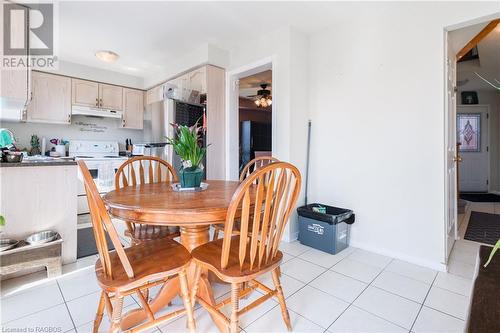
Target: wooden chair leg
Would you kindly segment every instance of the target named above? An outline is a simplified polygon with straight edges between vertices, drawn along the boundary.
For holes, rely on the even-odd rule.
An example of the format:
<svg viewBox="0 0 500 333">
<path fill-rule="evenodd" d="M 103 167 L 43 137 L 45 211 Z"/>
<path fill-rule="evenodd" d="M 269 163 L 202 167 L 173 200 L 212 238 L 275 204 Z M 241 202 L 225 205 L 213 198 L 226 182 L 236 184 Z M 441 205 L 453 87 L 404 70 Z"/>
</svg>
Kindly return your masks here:
<svg viewBox="0 0 500 333">
<path fill-rule="evenodd" d="M 280 279 L 279 275 L 280 271 L 276 269 L 272 271 L 272 277 L 277 293 L 277 297 L 280 305 L 283 318 L 284 321 L 289 332 L 292 330 L 289 313 L 287 308 L 286 306 L 285 299 L 280 281 Z"/>
<path fill-rule="evenodd" d="M 198 291 L 199 283 L 201 276 L 201 266 L 197 265 L 196 264 L 195 268 L 193 284 L 191 290 L 191 296 L 190 294 L 191 302 L 191 303 L 194 308 L 196 301 L 196 295 Z"/>
<path fill-rule="evenodd" d="M 239 318 L 238 314 L 239 306 L 239 298 L 240 284 L 238 283 L 232 283 L 231 286 L 231 307 L 230 328 L 230 333 L 238 333 L 239 331 Z"/>
<path fill-rule="evenodd" d="M 109 332 L 111 333 L 115 333 L 119 332 L 120 328 L 120 324 L 123 306 L 123 296 L 119 296 L 112 299 L 112 309 L 113 307 L 111 322 L 111 326 Z"/>
<path fill-rule="evenodd" d="M 100 300 L 99 301 L 97 310 L 94 322 L 93 331 L 93 333 L 98 333 L 98 330 L 103 318 L 105 303 L 105 299 L 104 292 L 101 292 Z"/>
<path fill-rule="evenodd" d="M 194 318 L 194 305 L 191 301 L 191 297 L 190 296 L 188 287 L 188 283 L 185 270 L 179 271 L 179 277 L 181 289 L 181 297 L 182 297 L 187 316 L 187 325 L 190 332 L 194 333 L 196 329 Z"/>
</svg>

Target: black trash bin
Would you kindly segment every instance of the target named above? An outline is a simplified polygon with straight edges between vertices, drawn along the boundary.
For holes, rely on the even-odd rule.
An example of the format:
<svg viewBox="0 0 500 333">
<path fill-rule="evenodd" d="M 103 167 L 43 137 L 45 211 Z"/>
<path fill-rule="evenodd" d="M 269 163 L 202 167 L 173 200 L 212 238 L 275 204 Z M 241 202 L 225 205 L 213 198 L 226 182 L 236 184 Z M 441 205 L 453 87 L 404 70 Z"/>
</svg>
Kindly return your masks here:
<svg viewBox="0 0 500 333">
<path fill-rule="evenodd" d="M 355 220 L 355 215 L 352 210 L 329 206 L 316 203 L 312 203 L 298 208 L 297 210 L 299 217 L 299 239 L 300 243 L 331 254 L 336 254 L 349 246 L 350 230 L 350 226 Z M 314 208 L 319 208 L 325 211 L 324 213 L 316 211 Z"/>
</svg>

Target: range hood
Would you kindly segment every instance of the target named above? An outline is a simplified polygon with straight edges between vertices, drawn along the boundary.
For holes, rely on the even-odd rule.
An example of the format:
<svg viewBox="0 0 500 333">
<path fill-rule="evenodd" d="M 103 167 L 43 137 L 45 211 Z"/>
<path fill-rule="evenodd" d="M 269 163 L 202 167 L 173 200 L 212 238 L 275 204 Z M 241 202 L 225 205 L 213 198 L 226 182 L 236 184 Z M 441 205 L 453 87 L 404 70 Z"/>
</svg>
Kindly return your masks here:
<svg viewBox="0 0 500 333">
<path fill-rule="evenodd" d="M 93 107 L 78 106 L 74 105 L 73 107 L 72 105 L 72 115 L 82 115 L 95 117 L 116 118 L 122 118 L 122 112 L 113 110 Z"/>
</svg>

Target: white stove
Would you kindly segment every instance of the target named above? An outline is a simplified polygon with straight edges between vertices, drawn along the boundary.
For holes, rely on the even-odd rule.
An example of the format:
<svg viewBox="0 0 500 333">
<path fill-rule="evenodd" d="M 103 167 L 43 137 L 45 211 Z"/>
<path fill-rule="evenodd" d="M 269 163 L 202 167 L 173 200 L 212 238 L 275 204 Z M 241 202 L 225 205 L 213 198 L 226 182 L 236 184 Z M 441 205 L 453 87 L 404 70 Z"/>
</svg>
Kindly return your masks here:
<svg viewBox="0 0 500 333">
<path fill-rule="evenodd" d="M 99 193 L 104 194 L 114 189 L 114 181 L 107 185 L 103 185 L 99 180 L 99 171 L 105 165 L 112 168 L 115 173 L 121 165 L 129 159 L 124 156 L 119 156 L 119 146 L 117 141 L 87 141 L 71 140 L 69 146 L 69 156 L 75 158 L 75 160 L 83 160 L 87 166 L 97 186 Z M 83 178 L 79 170 L 78 179 L 78 204 L 79 224 L 88 224 L 89 220 L 89 212 L 87 200 L 83 182 Z"/>
</svg>

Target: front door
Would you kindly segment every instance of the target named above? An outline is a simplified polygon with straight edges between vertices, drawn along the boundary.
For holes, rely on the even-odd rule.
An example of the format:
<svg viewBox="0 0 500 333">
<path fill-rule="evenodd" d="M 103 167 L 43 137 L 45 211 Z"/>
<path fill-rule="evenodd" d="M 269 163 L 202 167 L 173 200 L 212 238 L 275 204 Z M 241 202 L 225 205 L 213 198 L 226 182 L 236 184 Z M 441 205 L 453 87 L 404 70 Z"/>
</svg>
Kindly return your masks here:
<svg viewBox="0 0 500 333">
<path fill-rule="evenodd" d="M 459 188 L 461 192 L 488 192 L 489 164 L 488 129 L 488 106 L 476 105 L 468 105 L 466 106 L 459 106 L 457 110 L 457 140 L 460 144 L 460 154 L 462 158 L 462 162 L 460 166 L 460 171 Z"/>
<path fill-rule="evenodd" d="M 445 262 L 447 262 L 452 248 L 457 237 L 457 169 L 456 165 L 457 161 L 456 140 L 456 93 L 455 89 L 456 85 L 456 61 L 455 56 L 448 42 L 447 67 L 447 79 L 446 84 L 447 98 L 446 103 L 447 107 L 446 128 L 446 180 L 445 184 L 446 190 L 446 210 L 445 219 L 446 223 L 445 256 Z"/>
</svg>

